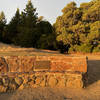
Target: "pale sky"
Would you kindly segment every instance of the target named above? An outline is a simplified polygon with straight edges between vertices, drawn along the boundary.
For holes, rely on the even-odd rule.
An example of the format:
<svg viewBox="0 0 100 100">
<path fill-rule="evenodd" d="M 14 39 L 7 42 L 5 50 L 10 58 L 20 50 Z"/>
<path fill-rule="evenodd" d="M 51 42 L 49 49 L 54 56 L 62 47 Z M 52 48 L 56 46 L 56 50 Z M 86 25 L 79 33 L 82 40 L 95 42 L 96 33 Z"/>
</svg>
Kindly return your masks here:
<svg viewBox="0 0 100 100">
<path fill-rule="evenodd" d="M 35 8 L 37 8 L 37 12 L 39 16 L 44 16 L 44 18 L 52 23 L 54 23 L 56 20 L 57 16 L 61 15 L 62 14 L 61 11 L 66 5 L 67 4 L 72 1 L 75 1 L 78 5 L 79 7 L 79 4 L 83 2 L 88 2 L 92 0 L 31 0 Z M 0 12 L 3 11 L 4 11 L 4 12 L 6 16 L 7 21 L 9 22 L 12 17 L 13 17 L 15 13 L 17 8 L 19 8 L 21 12 L 25 7 L 25 4 L 26 6 L 28 0 L 0 0 Z"/>
</svg>

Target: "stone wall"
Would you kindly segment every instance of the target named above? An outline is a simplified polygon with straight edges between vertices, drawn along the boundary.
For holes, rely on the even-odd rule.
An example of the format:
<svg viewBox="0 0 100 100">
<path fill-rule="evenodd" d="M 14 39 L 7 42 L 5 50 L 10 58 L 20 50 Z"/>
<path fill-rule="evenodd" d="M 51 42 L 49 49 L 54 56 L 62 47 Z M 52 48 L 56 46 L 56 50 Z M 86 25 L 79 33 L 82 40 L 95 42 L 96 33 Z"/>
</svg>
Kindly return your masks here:
<svg viewBox="0 0 100 100">
<path fill-rule="evenodd" d="M 88 72 L 87 71 L 87 58 L 85 57 L 79 57 L 63 56 L 3 56 L 5 57 L 0 57 L 0 73 L 5 72 L 22 72 L 37 71 L 46 71 L 44 70 L 49 71 L 70 71 L 74 72 L 76 71 L 84 73 Z"/>
<path fill-rule="evenodd" d="M 4 56 L 0 57 L 0 92 L 7 92 L 16 90 L 20 90 L 25 88 L 34 87 L 32 88 L 39 87 L 61 87 L 76 88 L 80 88 L 84 87 L 86 82 L 87 68 L 87 58 L 85 57 L 81 57 L 63 56 Z"/>
<path fill-rule="evenodd" d="M 31 73 L 15 73 L 3 75 L 0 76 L 0 92 L 10 92 L 16 90 L 21 90 L 25 88 L 29 88 L 44 87 L 60 88 L 80 88 L 84 87 L 84 83 L 83 78 L 84 76 L 80 73 L 74 73 L 62 72 L 64 73 L 58 72 L 35 72 Z"/>
</svg>

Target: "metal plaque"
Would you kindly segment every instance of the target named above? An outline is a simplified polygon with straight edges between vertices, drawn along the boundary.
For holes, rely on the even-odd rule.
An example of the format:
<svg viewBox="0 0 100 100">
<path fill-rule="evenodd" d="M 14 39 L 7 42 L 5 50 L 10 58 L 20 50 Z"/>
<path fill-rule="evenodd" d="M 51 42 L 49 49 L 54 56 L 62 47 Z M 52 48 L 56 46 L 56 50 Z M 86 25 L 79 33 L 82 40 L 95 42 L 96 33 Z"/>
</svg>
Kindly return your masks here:
<svg viewBox="0 0 100 100">
<path fill-rule="evenodd" d="M 37 70 L 49 70 L 50 68 L 50 61 L 36 61 L 34 64 L 34 69 Z"/>
</svg>

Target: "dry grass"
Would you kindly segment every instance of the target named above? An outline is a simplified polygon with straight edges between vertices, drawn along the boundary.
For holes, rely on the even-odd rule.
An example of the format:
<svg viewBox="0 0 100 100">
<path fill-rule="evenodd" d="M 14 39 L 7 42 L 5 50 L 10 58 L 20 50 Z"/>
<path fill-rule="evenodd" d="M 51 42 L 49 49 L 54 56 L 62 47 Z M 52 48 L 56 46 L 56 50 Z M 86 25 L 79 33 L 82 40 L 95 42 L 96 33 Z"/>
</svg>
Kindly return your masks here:
<svg viewBox="0 0 100 100">
<path fill-rule="evenodd" d="M 100 85 L 100 84 L 97 84 L 97 83 L 93 85 L 95 87 L 89 87 L 86 89 L 79 89 L 81 90 L 75 89 L 69 89 L 63 88 L 65 89 L 60 89 L 44 88 L 39 88 L 31 89 L 27 89 L 20 91 L 18 91 L 13 94 L 11 94 L 11 93 L 7 95 L 8 94 L 2 94 L 3 96 L 0 100 L 100 100 L 100 86 L 98 87 L 95 85 Z M 7 96 L 6 97 L 6 98 L 3 97 Z"/>
<path fill-rule="evenodd" d="M 55 88 L 55 90 L 50 88 L 37 88 L 33 89 L 29 89 L 23 90 L 19 92 L 17 92 L 12 96 L 10 100 L 66 100 L 66 98 L 61 92 L 56 90 Z"/>
<path fill-rule="evenodd" d="M 44 55 L 59 55 L 57 54 L 61 55 L 63 55 L 58 53 L 60 52 L 56 51 L 46 50 L 41 49 L 29 48 L 22 48 L 18 46 L 10 45 L 2 43 L 0 43 L 0 56 L 28 56 L 41 55 L 41 56 Z"/>
</svg>

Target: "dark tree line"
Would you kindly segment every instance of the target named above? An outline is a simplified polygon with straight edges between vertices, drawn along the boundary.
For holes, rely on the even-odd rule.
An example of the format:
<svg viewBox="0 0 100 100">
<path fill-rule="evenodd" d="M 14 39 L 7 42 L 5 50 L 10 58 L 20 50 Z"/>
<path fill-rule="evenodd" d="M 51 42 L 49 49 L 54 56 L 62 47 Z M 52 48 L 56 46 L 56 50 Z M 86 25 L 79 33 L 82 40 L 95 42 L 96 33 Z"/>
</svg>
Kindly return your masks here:
<svg viewBox="0 0 100 100">
<path fill-rule="evenodd" d="M 48 21 L 44 20 L 42 16 L 38 18 L 38 14 L 36 12 L 36 8 L 33 6 L 31 1 L 28 1 L 28 2 L 25 9 L 21 12 L 18 8 L 14 16 L 8 24 L 6 24 L 6 21 L 5 16 L 3 12 L 0 13 L 0 41 L 6 43 L 18 45 L 24 47 L 30 47 L 46 49 L 53 49 L 51 50 L 59 49 L 62 53 L 65 52 L 100 52 L 100 0 L 91 0 L 93 1 L 86 3 L 82 3 L 78 8 L 75 2 L 72 2 L 66 5 L 62 10 L 62 16 L 58 16 L 53 26 Z"/>
<path fill-rule="evenodd" d="M 16 45 L 18 45 L 24 47 L 32 47 L 46 49 L 56 49 L 55 47 L 56 41 L 56 37 L 54 33 L 54 31 L 52 25 L 47 21 L 45 19 L 44 21 L 42 16 L 40 17 L 38 17 L 38 14 L 36 12 L 36 7 L 35 9 L 31 1 L 28 1 L 28 2 L 25 9 L 20 13 L 19 9 L 18 8 L 14 16 L 8 24 L 6 24 L 6 22 L 5 17 L 3 11 L 0 16 L 1 16 L 0 23 L 0 41 L 4 41 L 3 42 L 11 44 L 12 43 Z"/>
</svg>

